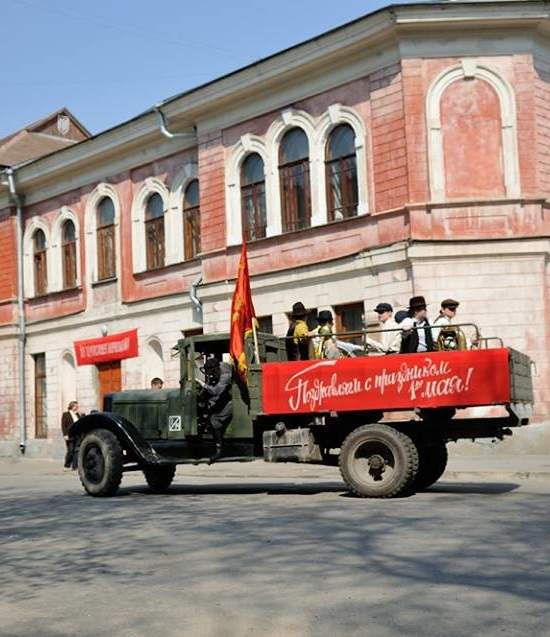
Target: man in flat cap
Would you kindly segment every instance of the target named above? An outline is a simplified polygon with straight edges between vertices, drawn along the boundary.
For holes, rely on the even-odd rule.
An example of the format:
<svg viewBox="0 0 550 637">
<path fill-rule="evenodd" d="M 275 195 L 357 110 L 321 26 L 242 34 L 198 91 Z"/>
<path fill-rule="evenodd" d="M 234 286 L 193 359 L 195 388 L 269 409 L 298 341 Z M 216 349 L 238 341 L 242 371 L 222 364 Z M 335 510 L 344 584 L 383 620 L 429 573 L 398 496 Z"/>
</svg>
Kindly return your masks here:
<svg viewBox="0 0 550 637">
<path fill-rule="evenodd" d="M 400 325 L 403 330 L 401 341 L 401 353 L 408 353 L 434 351 L 435 347 L 432 335 L 432 330 L 427 315 L 427 306 L 424 296 L 414 296 L 409 300 L 408 317 L 403 320 Z"/>
<path fill-rule="evenodd" d="M 381 340 L 377 341 L 367 336 L 367 344 L 373 349 L 378 352 L 387 354 L 400 353 L 401 337 L 398 324 L 393 317 L 393 308 L 391 304 L 383 302 L 377 305 L 374 309 L 378 316 L 381 331 Z"/>
<path fill-rule="evenodd" d="M 450 298 L 442 300 L 439 315 L 434 321 L 433 324 L 432 335 L 434 342 L 437 342 L 441 329 L 442 328 L 453 324 L 457 313 L 457 309 L 460 304 L 459 302 Z"/>
</svg>

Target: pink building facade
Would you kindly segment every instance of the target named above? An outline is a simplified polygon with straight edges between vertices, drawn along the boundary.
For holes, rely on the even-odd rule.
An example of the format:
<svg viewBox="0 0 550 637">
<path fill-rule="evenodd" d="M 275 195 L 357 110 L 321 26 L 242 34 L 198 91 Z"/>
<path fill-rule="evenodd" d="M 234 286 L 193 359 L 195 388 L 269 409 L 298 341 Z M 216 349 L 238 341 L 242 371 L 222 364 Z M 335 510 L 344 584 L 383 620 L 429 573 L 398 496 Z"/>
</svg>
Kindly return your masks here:
<svg viewBox="0 0 550 637">
<path fill-rule="evenodd" d="M 170 350 L 183 333 L 226 331 L 242 232 L 247 233 L 253 295 L 258 315 L 277 335 L 286 333 L 289 307 L 299 299 L 309 308 L 333 309 L 343 330 L 365 315 L 368 323 L 379 300 L 403 309 L 411 295 L 424 294 L 435 317 L 443 297 L 459 298 L 461 320 L 478 324 L 485 336 L 498 335 L 506 344 L 528 353 L 536 363 L 536 424 L 513 442 L 525 449 L 550 448 L 546 425 L 550 420 L 550 327 L 547 322 L 550 286 L 550 71 L 549 14 L 544 2 L 414 4 L 382 10 L 166 102 L 160 106 L 171 131 L 187 134 L 170 138 L 162 134 L 158 114 L 153 111 L 67 149 L 15 169 L 17 189 L 24 198 L 25 345 L 26 411 L 24 441 L 28 454 L 56 455 L 61 448 L 60 419 L 67 401 L 77 398 L 85 412 L 98 407 L 102 393 L 115 382 L 123 389 L 145 387 L 153 376 L 161 376 L 169 386 L 178 386 L 179 367 Z M 2 401 L 0 408 L 0 450 L 14 454 L 21 441 L 18 404 L 16 235 L 14 209 L 6 187 L 0 188 L 0 354 Z M 139 356 L 119 361 L 117 369 L 76 365 L 74 341 L 138 329 Z M 202 318 L 191 298 L 194 282 L 202 307 Z"/>
</svg>

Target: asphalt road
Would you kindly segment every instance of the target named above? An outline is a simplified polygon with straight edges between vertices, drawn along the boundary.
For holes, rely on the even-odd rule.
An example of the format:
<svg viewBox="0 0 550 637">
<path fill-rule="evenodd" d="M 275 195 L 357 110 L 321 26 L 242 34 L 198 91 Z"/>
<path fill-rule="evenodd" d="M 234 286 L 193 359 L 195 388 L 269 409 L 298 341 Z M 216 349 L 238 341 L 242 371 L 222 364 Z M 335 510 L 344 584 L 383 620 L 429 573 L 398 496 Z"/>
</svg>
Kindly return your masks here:
<svg viewBox="0 0 550 637">
<path fill-rule="evenodd" d="M 423 494 L 390 501 L 362 500 L 348 496 L 332 472 L 326 480 L 316 478 L 276 479 L 247 478 L 217 479 L 179 475 L 169 495 L 149 495 L 139 474 L 126 475 L 120 498 L 94 499 L 83 495 L 76 476 L 49 471 L 29 473 L 0 465 L 0 635 L 4 637 L 86 637 L 275 636 L 475 636 L 550 636 L 550 483 L 538 480 L 480 481 L 476 483 L 442 482 Z"/>
</svg>

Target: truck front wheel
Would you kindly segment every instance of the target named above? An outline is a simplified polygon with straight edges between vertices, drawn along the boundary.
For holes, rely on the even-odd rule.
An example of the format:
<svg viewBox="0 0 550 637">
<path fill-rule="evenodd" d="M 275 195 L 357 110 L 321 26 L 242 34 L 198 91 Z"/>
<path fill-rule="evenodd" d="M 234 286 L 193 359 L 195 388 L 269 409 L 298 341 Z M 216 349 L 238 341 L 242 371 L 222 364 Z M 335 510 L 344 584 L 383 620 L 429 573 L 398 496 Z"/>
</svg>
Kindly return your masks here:
<svg viewBox="0 0 550 637">
<path fill-rule="evenodd" d="M 112 496 L 117 492 L 122 478 L 123 464 L 123 456 L 120 444 L 116 436 L 111 432 L 105 429 L 97 429 L 89 432 L 85 435 L 80 444 L 78 458 L 78 468 L 80 480 L 87 493 L 96 497 Z"/>
<path fill-rule="evenodd" d="M 161 493 L 166 491 L 170 486 L 173 480 L 176 470 L 176 465 L 167 465 L 167 466 L 144 469 L 144 476 L 151 490 L 156 493 Z"/>
<path fill-rule="evenodd" d="M 340 472 L 346 484 L 353 493 L 361 497 L 384 498 L 395 497 L 407 491 L 417 475 L 419 462 L 417 448 L 408 436 L 387 425 L 378 424 L 359 427 L 350 433 L 342 444 L 339 460 Z"/>
</svg>

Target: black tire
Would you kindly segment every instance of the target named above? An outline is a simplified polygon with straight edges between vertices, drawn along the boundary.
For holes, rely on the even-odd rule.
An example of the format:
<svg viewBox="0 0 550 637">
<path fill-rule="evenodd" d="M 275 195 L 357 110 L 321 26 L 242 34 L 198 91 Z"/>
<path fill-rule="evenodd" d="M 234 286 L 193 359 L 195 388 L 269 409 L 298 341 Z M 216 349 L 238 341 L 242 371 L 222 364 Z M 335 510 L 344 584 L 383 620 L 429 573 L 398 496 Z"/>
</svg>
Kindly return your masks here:
<svg viewBox="0 0 550 637">
<path fill-rule="evenodd" d="M 339 460 L 340 471 L 343 479 L 351 491 L 360 497 L 381 498 L 395 497 L 407 492 L 416 477 L 418 469 L 418 454 L 416 446 L 408 436 L 387 425 L 376 424 L 362 426 L 351 432 L 344 441 L 341 448 Z"/>
<path fill-rule="evenodd" d="M 95 497 L 106 497 L 115 495 L 121 482 L 123 469 L 123 455 L 121 446 L 116 436 L 111 432 L 105 429 L 96 429 L 87 433 L 80 443 L 78 458 L 78 470 L 81 483 L 88 494 Z"/>
<path fill-rule="evenodd" d="M 176 470 L 176 465 L 167 465 L 167 466 L 144 469 L 143 472 L 146 480 L 151 490 L 156 493 L 161 493 L 167 491 L 173 481 Z"/>
<path fill-rule="evenodd" d="M 446 445 L 443 441 L 429 446 L 418 445 L 419 461 L 419 468 L 417 476 L 413 485 L 413 489 L 417 491 L 421 491 L 428 488 L 439 480 L 445 471 L 448 460 L 448 453 Z"/>
</svg>

